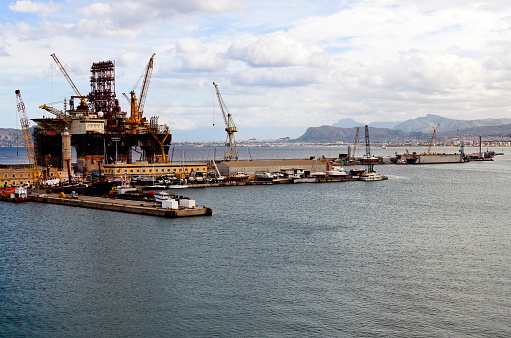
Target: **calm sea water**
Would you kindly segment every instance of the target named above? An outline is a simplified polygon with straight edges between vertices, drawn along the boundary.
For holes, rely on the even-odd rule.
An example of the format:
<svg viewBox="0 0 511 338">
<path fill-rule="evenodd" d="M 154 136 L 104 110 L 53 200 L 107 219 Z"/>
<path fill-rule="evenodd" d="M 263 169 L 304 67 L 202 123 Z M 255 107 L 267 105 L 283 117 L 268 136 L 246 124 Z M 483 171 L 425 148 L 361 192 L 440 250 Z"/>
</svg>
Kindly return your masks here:
<svg viewBox="0 0 511 338">
<path fill-rule="evenodd" d="M 388 176 L 388 181 L 187 189 L 184 194 L 213 209 L 213 216 L 173 220 L 36 203 L 0 205 L 0 336 L 167 336 L 280 337 L 284 336 L 351 337 L 398 336 L 457 337 L 461 336 L 492 337 L 511 336 L 511 212 L 508 207 L 511 184 L 511 155 L 505 154 L 490 162 L 420 166 L 391 165 L 377 166 L 377 171 Z M 335 156 L 341 148 L 269 148 L 264 155 L 278 154 L 278 158 L 318 156 Z M 189 160 L 207 158 L 208 149 L 185 149 Z M 377 154 L 393 154 L 396 149 L 378 150 Z M 0 162 L 5 163 L 6 150 L 0 149 Z"/>
</svg>

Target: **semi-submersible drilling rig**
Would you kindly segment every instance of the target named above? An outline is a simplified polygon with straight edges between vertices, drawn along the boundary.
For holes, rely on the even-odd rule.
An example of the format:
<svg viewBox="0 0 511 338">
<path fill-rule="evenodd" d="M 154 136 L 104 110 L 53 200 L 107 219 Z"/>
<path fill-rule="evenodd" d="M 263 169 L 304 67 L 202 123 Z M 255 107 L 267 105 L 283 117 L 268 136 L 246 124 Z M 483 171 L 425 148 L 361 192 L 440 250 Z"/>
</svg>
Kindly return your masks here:
<svg viewBox="0 0 511 338">
<path fill-rule="evenodd" d="M 131 108 L 129 117 L 127 112 L 122 112 L 115 91 L 115 65 L 113 61 L 108 61 L 93 63 L 91 70 L 90 82 L 91 92 L 87 95 L 81 94 L 56 56 L 52 54 L 53 58 L 73 89 L 76 95 L 71 97 L 68 104 L 64 98 L 64 111 L 45 105 L 39 107 L 53 114 L 54 118 L 45 118 L 33 119 L 37 124 L 33 131 L 35 152 L 39 166 L 51 166 L 71 171 L 71 147 L 75 146 L 77 157 L 78 171 L 94 172 L 98 170 L 102 164 L 125 163 L 132 163 L 132 150 L 139 150 L 141 154 L 141 159 L 153 163 L 168 163 L 167 155 L 171 144 L 171 133 L 167 125 L 160 125 L 157 117 L 152 117 L 148 120 L 142 115 L 153 67 L 154 53 L 139 81 L 143 79 L 138 99 L 133 89 L 129 97 L 123 93 L 130 103 Z M 75 107 L 75 101 L 80 102 Z"/>
</svg>

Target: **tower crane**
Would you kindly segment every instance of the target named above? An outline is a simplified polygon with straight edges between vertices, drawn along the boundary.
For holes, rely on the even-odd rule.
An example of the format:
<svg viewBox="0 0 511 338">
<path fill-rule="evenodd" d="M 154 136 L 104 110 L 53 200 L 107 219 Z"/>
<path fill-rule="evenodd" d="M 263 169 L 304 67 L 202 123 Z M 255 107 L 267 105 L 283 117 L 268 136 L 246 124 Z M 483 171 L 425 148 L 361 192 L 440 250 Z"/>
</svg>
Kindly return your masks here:
<svg viewBox="0 0 511 338">
<path fill-rule="evenodd" d="M 434 130 L 430 143 L 428 149 L 427 154 L 430 154 L 431 149 L 433 142 L 436 132 L 440 125 L 439 123 L 437 126 L 433 128 Z"/>
<path fill-rule="evenodd" d="M 75 85 L 59 60 L 56 56 L 54 52 L 51 56 L 54 60 L 63 74 L 66 79 L 74 91 L 76 95 L 76 97 L 80 98 L 80 108 L 84 109 L 88 109 L 85 107 L 87 107 L 86 98 L 83 96 L 81 94 Z M 73 101 L 73 97 L 71 97 L 70 104 L 70 108 L 73 109 L 74 105 Z"/>
<path fill-rule="evenodd" d="M 226 128 L 227 136 L 225 144 L 224 160 L 228 161 L 233 160 L 238 160 L 238 157 L 236 143 L 234 136 L 234 133 L 238 131 L 238 129 L 235 124 L 230 113 L 228 111 L 222 98 L 217 85 L 213 82 L 216 92 L 218 100 L 223 117 Z"/>
<path fill-rule="evenodd" d="M 350 159 L 353 161 L 355 158 L 356 150 L 358 143 L 359 129 L 361 128 L 357 127 L 356 132 L 355 141 L 354 139 L 354 144 L 353 153 Z"/>
<path fill-rule="evenodd" d="M 35 153 L 34 146 L 27 115 L 24 103 L 21 96 L 20 90 L 15 90 L 16 97 L 17 101 L 17 110 L 20 116 L 20 121 L 22 128 L 24 139 L 25 146 L 27 151 L 28 159 L 33 180 L 35 186 L 38 186 L 40 182 L 40 174 Z"/>
</svg>

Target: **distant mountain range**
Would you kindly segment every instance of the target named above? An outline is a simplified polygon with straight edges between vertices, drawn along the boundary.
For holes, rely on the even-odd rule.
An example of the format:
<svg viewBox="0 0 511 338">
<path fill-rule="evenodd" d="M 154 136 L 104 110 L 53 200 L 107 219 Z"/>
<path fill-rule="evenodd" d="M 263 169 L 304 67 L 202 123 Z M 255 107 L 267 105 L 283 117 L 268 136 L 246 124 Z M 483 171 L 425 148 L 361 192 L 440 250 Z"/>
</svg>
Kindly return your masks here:
<svg viewBox="0 0 511 338">
<path fill-rule="evenodd" d="M 432 114 L 429 114 L 424 117 L 408 120 L 403 122 L 381 123 L 375 123 L 369 124 L 371 140 L 388 143 L 409 140 L 425 140 L 431 137 L 433 132 L 433 128 L 440 124 L 437 134 L 437 138 L 456 137 L 458 129 L 463 137 L 471 137 L 480 136 L 489 137 L 502 140 L 511 138 L 511 119 L 504 118 L 500 119 L 458 120 L 451 119 Z M 348 118 L 339 121 L 332 126 L 309 127 L 305 133 L 294 141 L 303 142 L 353 142 L 356 132 L 356 127 L 361 127 L 365 125 L 357 122 L 352 119 Z M 359 139 L 363 139 L 364 135 L 364 131 L 362 127 L 359 134 Z"/>
<path fill-rule="evenodd" d="M 18 129 L 8 128 L 0 128 L 0 147 L 13 147 L 17 146 L 24 147 L 24 141 L 22 132 Z"/>
<path fill-rule="evenodd" d="M 431 133 L 436 126 L 440 124 L 439 132 L 443 132 L 469 129 L 472 128 L 490 126 L 499 126 L 511 123 L 511 118 L 491 119 L 467 120 L 455 120 L 432 114 L 429 114 L 424 117 L 420 117 L 415 119 L 411 119 L 403 122 L 376 122 L 368 124 L 369 127 L 380 128 L 386 128 L 394 130 L 399 130 L 407 132 L 416 132 Z M 357 122 L 350 118 L 345 118 L 332 125 L 333 127 L 349 128 L 365 126 L 365 124 Z"/>
</svg>

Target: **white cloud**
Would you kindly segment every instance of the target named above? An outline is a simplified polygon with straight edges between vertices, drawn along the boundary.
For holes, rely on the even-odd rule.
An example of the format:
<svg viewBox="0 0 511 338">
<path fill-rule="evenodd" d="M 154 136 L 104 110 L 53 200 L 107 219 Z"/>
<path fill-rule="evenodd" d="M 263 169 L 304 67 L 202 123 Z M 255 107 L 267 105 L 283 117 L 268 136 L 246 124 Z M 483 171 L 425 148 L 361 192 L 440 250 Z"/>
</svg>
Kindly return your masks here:
<svg viewBox="0 0 511 338">
<path fill-rule="evenodd" d="M 250 42 L 237 41 L 232 44 L 228 51 L 230 57 L 244 61 L 250 65 L 256 67 L 274 67 L 303 66 L 322 67 L 328 64 L 328 54 L 321 48 L 315 45 L 306 45 L 299 41 L 290 37 L 283 33 L 280 32 L 259 37 L 256 41 Z"/>
<path fill-rule="evenodd" d="M 181 70 L 202 71 L 217 71 L 224 68 L 227 64 L 227 61 L 221 53 L 215 51 L 213 46 L 205 46 L 200 39 L 185 38 L 177 41 L 176 44 L 176 54 L 182 65 Z"/>
<path fill-rule="evenodd" d="M 9 9 L 16 12 L 31 13 L 45 13 L 58 12 L 60 9 L 60 5 L 56 4 L 51 1 L 47 3 L 43 2 L 35 2 L 28 0 L 19 0 L 12 4 L 9 5 Z"/>
</svg>

